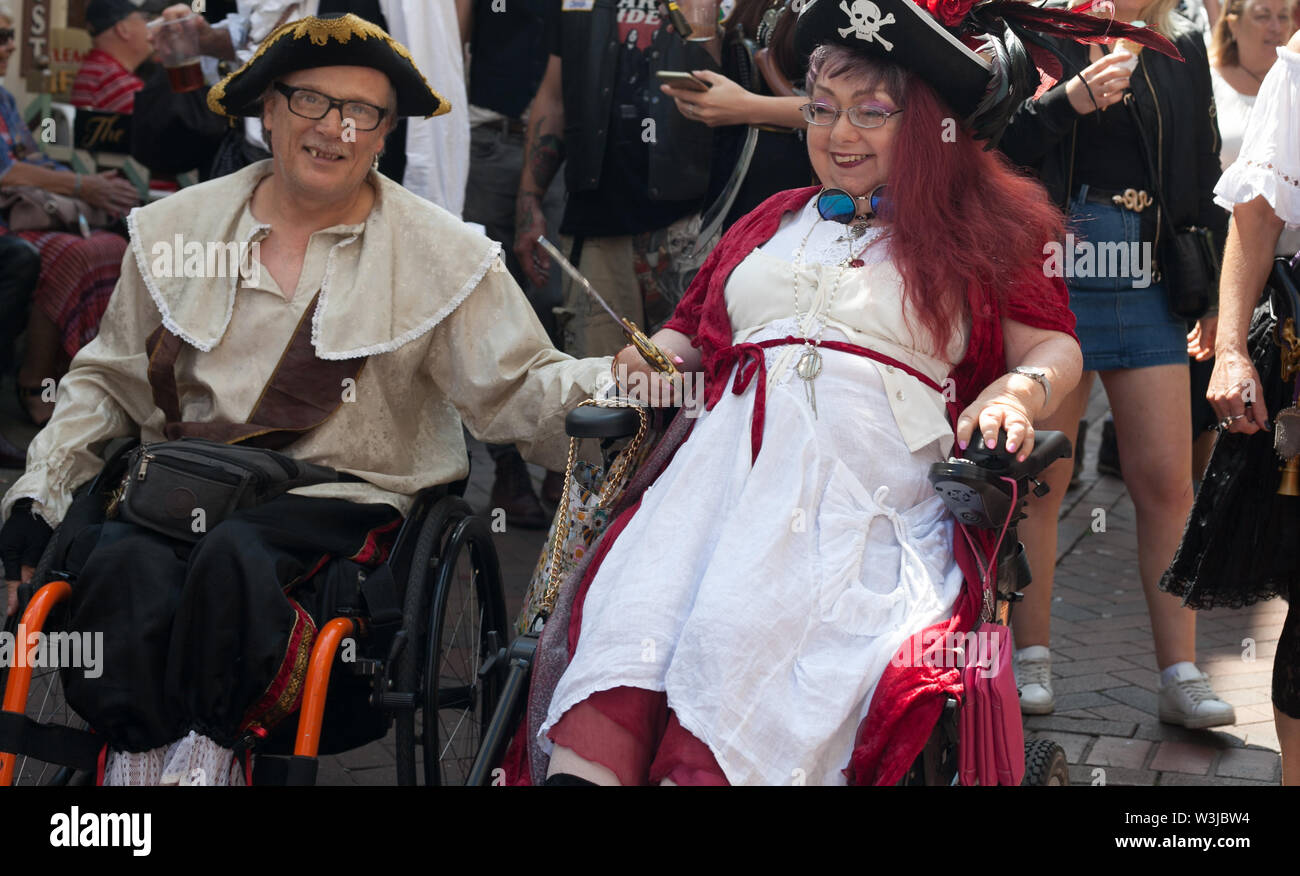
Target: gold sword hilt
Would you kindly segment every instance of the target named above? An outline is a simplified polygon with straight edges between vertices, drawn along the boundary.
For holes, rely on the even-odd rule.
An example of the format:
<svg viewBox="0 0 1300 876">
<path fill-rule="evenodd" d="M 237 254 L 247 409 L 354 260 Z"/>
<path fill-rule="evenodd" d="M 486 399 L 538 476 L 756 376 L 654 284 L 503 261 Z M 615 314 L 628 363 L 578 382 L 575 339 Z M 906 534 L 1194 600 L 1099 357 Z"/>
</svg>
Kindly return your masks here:
<svg viewBox="0 0 1300 876">
<path fill-rule="evenodd" d="M 623 318 L 621 322 L 626 336 L 642 357 L 652 368 L 670 378 L 676 377 L 680 373 L 664 351 L 653 342 L 629 319 Z"/>
</svg>

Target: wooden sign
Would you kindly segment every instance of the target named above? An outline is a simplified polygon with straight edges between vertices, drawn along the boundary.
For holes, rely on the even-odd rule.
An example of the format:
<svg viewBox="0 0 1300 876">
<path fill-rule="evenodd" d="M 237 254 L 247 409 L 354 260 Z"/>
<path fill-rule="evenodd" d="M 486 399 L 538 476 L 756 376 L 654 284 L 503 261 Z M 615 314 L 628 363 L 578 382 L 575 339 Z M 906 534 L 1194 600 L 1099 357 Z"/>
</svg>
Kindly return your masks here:
<svg viewBox="0 0 1300 876">
<path fill-rule="evenodd" d="M 81 29 L 57 28 L 51 31 L 49 58 L 49 78 L 45 90 L 57 100 L 65 101 L 69 99 L 73 83 L 86 55 L 92 50 L 93 42 L 87 31 Z"/>
<path fill-rule="evenodd" d="M 22 25 L 16 37 L 19 43 L 21 54 L 19 69 L 20 75 L 26 76 L 34 70 L 47 66 L 49 62 L 49 41 L 52 28 L 51 15 L 51 0 L 28 0 L 24 5 Z"/>
</svg>

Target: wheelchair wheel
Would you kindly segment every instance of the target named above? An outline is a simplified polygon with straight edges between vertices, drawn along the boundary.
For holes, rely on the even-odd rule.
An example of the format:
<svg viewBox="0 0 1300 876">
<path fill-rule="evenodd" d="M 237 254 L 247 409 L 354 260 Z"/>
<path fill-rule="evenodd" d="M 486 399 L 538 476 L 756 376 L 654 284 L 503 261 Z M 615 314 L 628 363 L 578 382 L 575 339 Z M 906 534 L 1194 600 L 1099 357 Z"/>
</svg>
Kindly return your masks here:
<svg viewBox="0 0 1300 876">
<path fill-rule="evenodd" d="M 484 664 L 502 646 L 506 620 L 497 559 L 487 527 L 460 499 L 448 499 L 439 504 L 424 523 L 413 552 L 405 604 L 404 631 L 407 641 L 398 661 L 396 676 L 399 689 L 414 695 L 414 708 L 399 713 L 397 721 L 397 773 L 399 784 L 416 784 L 421 776 L 425 785 L 464 784 L 499 696 L 499 674 L 480 672 Z"/>
<path fill-rule="evenodd" d="M 1069 770 L 1066 755 L 1062 747 L 1050 739 L 1044 738 L 1036 738 L 1025 743 L 1025 758 L 1026 770 L 1021 786 L 1069 786 Z"/>
<path fill-rule="evenodd" d="M 60 672 L 57 668 L 33 668 L 25 715 L 40 723 L 60 724 L 86 730 L 87 724 L 67 703 L 63 695 Z M 25 755 L 17 755 L 13 781 L 14 785 L 48 785 L 59 786 L 92 784 L 95 777 L 88 772 L 44 761 Z M 40 585 L 49 582 L 53 545 L 52 541 L 38 563 L 31 583 L 20 588 L 18 612 L 6 619 L 4 630 L 16 637 L 18 624 L 31 598 Z M 51 628 L 56 628 L 63 614 L 63 610 L 56 610 L 51 617 Z M 8 681 L 8 670 L 0 670 L 0 691 Z"/>
</svg>

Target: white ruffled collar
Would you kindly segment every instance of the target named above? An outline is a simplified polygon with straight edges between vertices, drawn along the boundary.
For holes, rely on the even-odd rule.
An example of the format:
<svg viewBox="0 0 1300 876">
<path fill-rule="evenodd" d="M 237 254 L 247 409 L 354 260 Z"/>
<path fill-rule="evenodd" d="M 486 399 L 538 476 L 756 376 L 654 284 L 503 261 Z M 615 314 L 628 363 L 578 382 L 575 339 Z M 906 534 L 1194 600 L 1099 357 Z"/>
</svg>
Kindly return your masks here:
<svg viewBox="0 0 1300 876">
<path fill-rule="evenodd" d="M 498 259 L 501 247 L 442 209 L 374 171 L 369 178 L 378 193 L 374 208 L 362 224 L 334 226 L 324 230 L 340 236 L 329 252 L 321 294 L 312 320 L 312 342 L 321 359 L 344 359 L 390 352 L 429 332 L 461 303 Z M 147 288 L 169 330 L 198 350 L 209 351 L 223 338 L 233 312 L 239 275 L 211 277 L 175 276 L 166 264 L 156 263 L 160 253 L 173 252 L 178 234 L 183 242 L 250 244 L 267 234 L 268 224 L 246 221 L 246 207 L 258 183 L 273 169 L 270 159 L 182 191 L 129 213 L 128 220 L 132 251 Z M 360 246 L 355 256 L 344 248 Z"/>
</svg>

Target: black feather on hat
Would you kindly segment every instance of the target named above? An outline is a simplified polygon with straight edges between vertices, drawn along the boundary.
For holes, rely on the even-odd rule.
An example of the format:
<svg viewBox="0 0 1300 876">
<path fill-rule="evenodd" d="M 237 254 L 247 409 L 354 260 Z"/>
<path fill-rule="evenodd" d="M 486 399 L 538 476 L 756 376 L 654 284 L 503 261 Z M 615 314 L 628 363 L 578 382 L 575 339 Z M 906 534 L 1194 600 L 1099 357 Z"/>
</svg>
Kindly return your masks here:
<svg viewBox="0 0 1300 876">
<path fill-rule="evenodd" d="M 267 88 L 285 74 L 306 69 L 331 66 L 358 66 L 376 69 L 384 73 L 397 93 L 397 116 L 433 117 L 451 111 L 450 103 L 431 88 L 414 63 L 408 50 L 378 26 L 352 14 L 330 17 L 308 17 L 283 24 L 269 34 L 249 61 L 211 88 L 207 100 L 211 111 L 228 116 L 257 116 L 260 112 L 260 101 Z"/>
<path fill-rule="evenodd" d="M 924 79 L 963 119 L 976 138 L 988 140 L 988 149 L 996 144 L 1017 105 L 1036 93 L 1044 75 L 1039 64 L 1059 80 L 1062 57 L 1039 33 L 1085 42 L 1107 42 L 1120 36 L 1182 61 L 1174 45 L 1155 31 L 1085 14 L 1092 2 L 1074 10 L 1052 9 L 1020 0 L 806 0 L 796 24 L 795 47 L 804 63 L 818 45 L 836 44 L 900 66 Z"/>
</svg>

